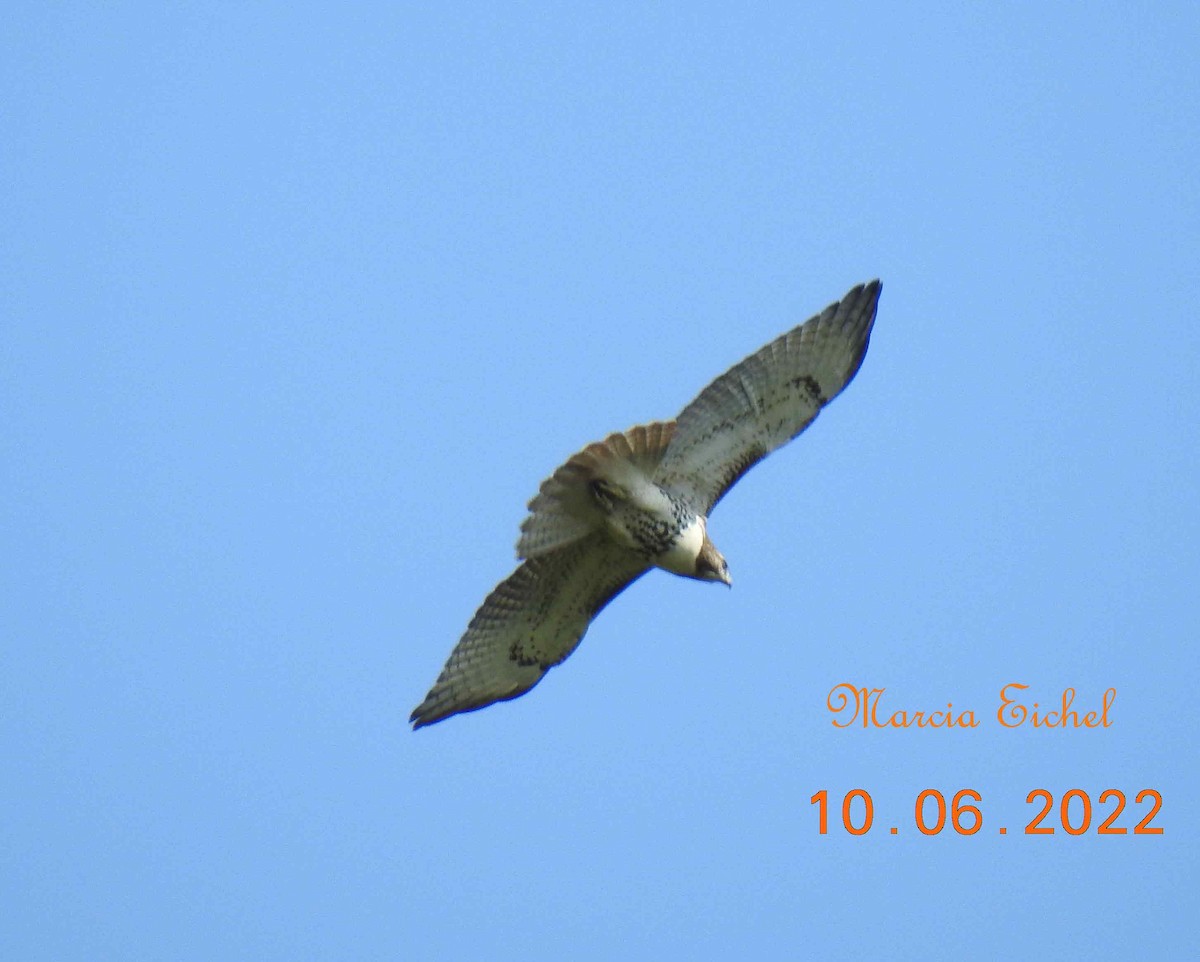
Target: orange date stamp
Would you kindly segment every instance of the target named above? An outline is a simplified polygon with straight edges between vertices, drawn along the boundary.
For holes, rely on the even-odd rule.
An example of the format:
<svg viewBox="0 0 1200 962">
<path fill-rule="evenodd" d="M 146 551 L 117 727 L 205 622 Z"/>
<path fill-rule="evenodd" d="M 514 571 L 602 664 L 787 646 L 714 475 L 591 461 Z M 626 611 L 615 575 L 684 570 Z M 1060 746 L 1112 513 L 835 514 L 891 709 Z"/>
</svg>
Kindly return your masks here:
<svg viewBox="0 0 1200 962">
<path fill-rule="evenodd" d="M 1146 807 L 1133 812 L 1141 815 L 1131 829 L 1121 820 L 1127 806 L 1126 794 L 1119 789 L 1109 788 L 1099 794 L 1095 810 L 1089 793 L 1080 789 L 1071 789 L 1062 794 L 1055 813 L 1055 796 L 1047 789 L 1033 789 L 1026 797 L 1026 804 L 1039 807 L 1024 826 L 1024 835 L 1054 835 L 1061 829 L 1066 835 L 1163 835 L 1163 828 L 1152 825 L 1163 805 L 1162 795 L 1155 789 L 1144 789 L 1136 793 L 1134 805 Z M 917 794 L 913 810 L 915 828 L 925 836 L 939 835 L 948 825 L 959 835 L 976 835 L 985 827 L 981 793 L 971 789 L 963 789 L 954 794 L 948 804 L 943 792 L 930 788 Z M 870 794 L 865 789 L 853 789 L 843 796 L 840 808 L 842 826 L 849 835 L 862 836 L 871 830 L 875 821 L 875 807 Z M 818 833 L 824 835 L 829 833 L 829 796 L 827 790 L 819 790 L 809 800 L 818 810 Z M 889 835 L 899 835 L 899 825 L 888 828 Z M 999 826 L 998 834 L 1007 835 L 1007 826 Z"/>
</svg>

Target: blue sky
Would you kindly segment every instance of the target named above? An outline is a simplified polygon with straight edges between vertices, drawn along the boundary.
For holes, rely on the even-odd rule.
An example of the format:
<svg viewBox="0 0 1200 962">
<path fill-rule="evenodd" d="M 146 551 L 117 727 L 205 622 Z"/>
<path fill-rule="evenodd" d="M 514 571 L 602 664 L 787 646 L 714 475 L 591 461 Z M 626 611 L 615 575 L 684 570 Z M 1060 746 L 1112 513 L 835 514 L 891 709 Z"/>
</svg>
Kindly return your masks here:
<svg viewBox="0 0 1200 962">
<path fill-rule="evenodd" d="M 1194 309 L 1200 245 L 1200 15 L 1193 4 L 293 5 L 18 4 L 0 38 L 0 376 L 4 642 L 0 673 L 0 956 L 13 959 L 519 959 L 867 957 L 1183 958 L 1197 940 L 1196 726 L 1200 336 Z M 675 415 L 712 376 L 873 276 L 885 283 L 872 345 L 858 378 L 806 435 L 753 470 L 715 512 L 709 529 L 732 566 L 733 591 L 653 572 L 607 608 L 575 655 L 525 698 L 412 733 L 405 722 L 488 590 L 509 572 L 525 500 L 567 454 L 615 429 Z M 974 730 L 835 728 L 825 699 L 840 683 L 882 689 L 885 710 L 975 710 Z M 1107 729 L 1006 730 L 995 719 L 1000 687 L 1016 681 L 1045 708 L 1071 687 L 1086 711 L 1117 689 Z M 913 802 L 926 789 L 979 791 L 985 824 L 974 836 L 916 831 Z M 840 828 L 840 800 L 853 788 L 872 794 L 875 826 L 859 838 Z M 1092 798 L 1093 828 L 1074 838 L 1056 824 L 1061 796 L 1075 788 Z M 1107 788 L 1126 793 L 1125 837 L 1097 835 Z M 1134 835 L 1143 788 L 1161 792 L 1160 836 Z M 1024 835 L 1037 788 L 1053 793 L 1052 836 Z M 809 799 L 822 789 L 833 799 L 827 836 Z"/>
</svg>

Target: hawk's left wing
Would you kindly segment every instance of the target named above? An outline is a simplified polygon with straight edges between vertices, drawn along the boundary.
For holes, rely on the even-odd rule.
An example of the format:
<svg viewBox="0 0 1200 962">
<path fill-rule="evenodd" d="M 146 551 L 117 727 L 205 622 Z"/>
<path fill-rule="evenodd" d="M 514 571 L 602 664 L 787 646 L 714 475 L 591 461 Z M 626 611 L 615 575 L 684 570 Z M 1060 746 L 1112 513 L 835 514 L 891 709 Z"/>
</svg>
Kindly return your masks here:
<svg viewBox="0 0 1200 962">
<path fill-rule="evenodd" d="M 706 516 L 727 490 L 755 463 L 805 430 L 824 406 L 846 387 L 859 369 L 867 349 L 881 289 L 879 280 L 853 288 L 842 300 L 751 355 L 712 382 L 682 412 L 653 481 L 688 498 L 696 511 Z"/>
<path fill-rule="evenodd" d="M 613 598 L 648 569 L 647 563 L 629 550 L 612 542 L 603 532 L 595 532 L 569 545 L 527 560 L 494 589 L 476 613 L 430 692 L 409 718 L 416 729 L 458 713 L 470 711 L 523 694 L 539 682 L 548 670 L 566 659 L 577 646 L 593 618 Z"/>
</svg>

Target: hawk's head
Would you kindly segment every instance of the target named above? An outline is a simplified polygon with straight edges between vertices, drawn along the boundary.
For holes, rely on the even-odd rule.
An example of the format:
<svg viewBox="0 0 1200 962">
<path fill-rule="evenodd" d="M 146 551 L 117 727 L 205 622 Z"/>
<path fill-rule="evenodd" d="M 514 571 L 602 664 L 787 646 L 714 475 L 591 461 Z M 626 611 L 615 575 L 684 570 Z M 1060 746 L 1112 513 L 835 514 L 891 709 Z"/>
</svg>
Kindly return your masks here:
<svg viewBox="0 0 1200 962">
<path fill-rule="evenodd" d="M 696 559 L 695 570 L 695 577 L 701 580 L 716 581 L 731 587 L 732 581 L 726 561 L 706 534 Z"/>
</svg>

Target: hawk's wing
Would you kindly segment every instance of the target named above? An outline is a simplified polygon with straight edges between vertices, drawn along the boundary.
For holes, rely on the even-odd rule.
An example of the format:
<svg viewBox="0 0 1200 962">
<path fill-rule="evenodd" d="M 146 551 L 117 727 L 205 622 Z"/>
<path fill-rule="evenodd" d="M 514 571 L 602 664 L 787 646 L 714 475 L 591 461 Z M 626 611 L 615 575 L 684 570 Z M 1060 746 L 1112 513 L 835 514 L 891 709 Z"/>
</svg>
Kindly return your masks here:
<svg viewBox="0 0 1200 962">
<path fill-rule="evenodd" d="M 593 617 L 613 598 L 649 568 L 644 560 L 608 539 L 604 532 L 595 532 L 567 546 L 527 560 L 493 590 L 476 613 L 430 692 L 409 718 L 416 729 L 453 715 L 519 696 L 537 684 L 549 669 L 566 659 L 577 646 Z"/>
<path fill-rule="evenodd" d="M 759 350 L 713 381 L 681 413 L 653 481 L 690 499 L 696 511 L 706 516 L 729 488 L 755 463 L 802 432 L 816 417 L 822 407 L 842 391 L 858 371 L 866 352 L 881 289 L 879 280 L 855 287 L 839 302 Z"/>
</svg>

